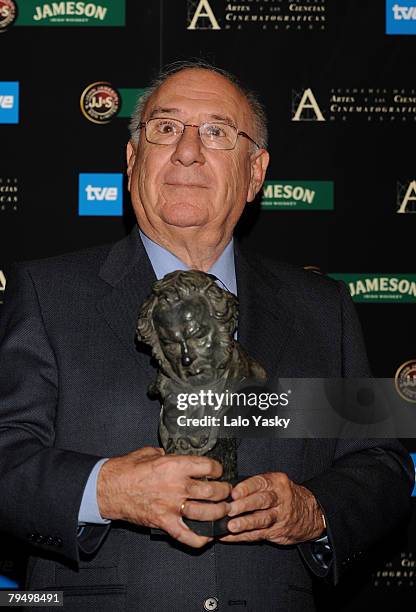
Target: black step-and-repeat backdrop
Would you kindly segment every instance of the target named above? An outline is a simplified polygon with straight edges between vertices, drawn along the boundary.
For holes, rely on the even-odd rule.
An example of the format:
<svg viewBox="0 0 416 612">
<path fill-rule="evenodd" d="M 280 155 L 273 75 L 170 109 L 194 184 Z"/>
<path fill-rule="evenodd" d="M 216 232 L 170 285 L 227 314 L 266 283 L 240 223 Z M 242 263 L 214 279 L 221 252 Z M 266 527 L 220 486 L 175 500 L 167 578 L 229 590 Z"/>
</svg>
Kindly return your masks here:
<svg viewBox="0 0 416 612">
<path fill-rule="evenodd" d="M 249 206 L 238 229 L 242 241 L 272 258 L 291 261 L 347 281 L 362 323 L 374 375 L 395 379 L 398 391 L 416 408 L 416 272 L 414 262 L 416 235 L 416 173 L 414 147 L 416 128 L 416 0 L 139 0 L 94 0 L 82 2 L 52 2 L 40 0 L 0 0 L 0 303 L 7 282 L 9 262 L 43 257 L 115 240 L 125 235 L 134 222 L 124 178 L 128 118 L 136 100 L 162 65 L 180 59 L 203 58 L 234 73 L 261 94 L 269 117 L 271 162 L 266 183 L 256 203 Z M 416 588 L 416 515 L 409 526 L 384 542 L 334 590 L 323 585 L 316 587 L 320 610 L 359 610 L 369 605 L 414 607 Z M 25 549 L 2 536 L 0 552 L 1 584 L 18 584 L 24 570 Z M 405 441 L 416 460 L 416 441 Z"/>
</svg>

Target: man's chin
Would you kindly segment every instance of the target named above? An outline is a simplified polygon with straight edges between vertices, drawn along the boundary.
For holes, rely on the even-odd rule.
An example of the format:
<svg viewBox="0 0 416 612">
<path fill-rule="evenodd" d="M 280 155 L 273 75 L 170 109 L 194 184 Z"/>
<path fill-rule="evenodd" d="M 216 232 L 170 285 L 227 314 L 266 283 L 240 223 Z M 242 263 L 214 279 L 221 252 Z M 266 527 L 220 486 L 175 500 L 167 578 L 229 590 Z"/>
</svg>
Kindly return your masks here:
<svg viewBox="0 0 416 612">
<path fill-rule="evenodd" d="M 205 226 L 208 222 L 207 209 L 192 204 L 182 203 L 180 204 L 170 205 L 169 207 L 165 207 L 161 216 L 162 220 L 169 225 L 175 226 L 180 228 Z"/>
</svg>

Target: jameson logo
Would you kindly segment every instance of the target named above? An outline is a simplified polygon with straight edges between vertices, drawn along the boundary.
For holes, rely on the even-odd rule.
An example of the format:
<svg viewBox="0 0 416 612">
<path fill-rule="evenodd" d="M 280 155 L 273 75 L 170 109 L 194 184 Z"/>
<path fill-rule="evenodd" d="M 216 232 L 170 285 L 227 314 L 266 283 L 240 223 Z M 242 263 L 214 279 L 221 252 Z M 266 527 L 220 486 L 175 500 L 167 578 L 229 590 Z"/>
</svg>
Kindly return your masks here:
<svg viewBox="0 0 416 612">
<path fill-rule="evenodd" d="M 416 303 L 416 274 L 386 274 L 372 273 L 368 274 L 334 273 L 330 273 L 329 276 L 335 279 L 344 281 L 348 286 L 354 302 L 382 303 L 388 303 L 392 302 L 399 303 Z"/>
<path fill-rule="evenodd" d="M 333 210 L 334 206 L 333 189 L 333 183 L 329 181 L 277 181 L 269 180 L 264 182 L 261 204 L 262 209 L 273 210 L 281 209 L 300 210 Z"/>
<path fill-rule="evenodd" d="M 121 26 L 125 25 L 125 0 L 100 0 L 97 2 L 79 2 L 75 1 L 57 2 L 41 2 L 38 0 L 27 0 L 19 4 L 19 15 L 15 25 L 25 26 L 29 25 L 54 26 Z"/>
<path fill-rule="evenodd" d="M 86 4 L 82 2 L 60 2 L 56 3 L 46 4 L 35 7 L 35 13 L 33 17 L 34 22 L 51 18 L 52 21 L 55 17 L 66 17 L 74 15 L 89 18 L 94 18 L 103 21 L 107 13 L 108 8 L 90 3 Z"/>
</svg>

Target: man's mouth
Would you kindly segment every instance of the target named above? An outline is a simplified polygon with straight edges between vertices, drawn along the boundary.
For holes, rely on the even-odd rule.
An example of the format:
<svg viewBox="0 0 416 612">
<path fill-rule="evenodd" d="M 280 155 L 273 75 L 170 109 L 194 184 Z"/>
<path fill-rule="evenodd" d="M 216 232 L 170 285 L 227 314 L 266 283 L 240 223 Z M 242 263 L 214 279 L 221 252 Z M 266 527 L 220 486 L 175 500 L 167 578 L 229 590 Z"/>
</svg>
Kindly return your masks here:
<svg viewBox="0 0 416 612">
<path fill-rule="evenodd" d="M 192 183 L 176 181 L 169 181 L 164 184 L 174 187 L 187 188 L 207 188 L 207 185 L 206 185 L 199 183 Z"/>
</svg>

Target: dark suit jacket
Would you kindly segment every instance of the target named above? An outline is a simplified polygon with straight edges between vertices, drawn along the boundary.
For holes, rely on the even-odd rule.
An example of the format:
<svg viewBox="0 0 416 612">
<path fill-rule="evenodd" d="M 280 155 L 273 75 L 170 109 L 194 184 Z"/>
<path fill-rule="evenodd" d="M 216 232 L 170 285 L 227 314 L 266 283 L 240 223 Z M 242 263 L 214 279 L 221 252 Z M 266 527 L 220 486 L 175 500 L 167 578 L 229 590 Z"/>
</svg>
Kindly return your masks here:
<svg viewBox="0 0 416 612">
<path fill-rule="evenodd" d="M 146 445 L 157 445 L 159 403 L 149 400 L 145 391 L 156 374 L 148 354 L 136 348 L 135 331 L 138 310 L 155 278 L 136 229 L 119 243 L 42 261 L 21 264 L 10 278 L 1 323 L 0 382 L 0 528 L 32 544 L 26 588 L 65 590 L 65 610 L 95 610 L 202 611 L 204 599 L 217 596 L 221 610 L 243 608 L 254 611 L 314 609 L 311 590 L 312 573 L 326 574 L 312 559 L 310 545 L 278 546 L 263 542 L 252 544 L 212 544 L 201 550 L 188 549 L 170 539 L 151 535 L 148 529 L 116 521 L 109 527 L 91 526 L 77 539 L 77 516 L 85 484 L 96 459 L 124 454 Z M 240 304 L 239 341 L 265 367 L 270 376 L 295 377 L 367 376 L 368 367 L 356 314 L 345 286 L 335 281 L 289 265 L 265 263 L 236 251 L 236 271 Z M 296 482 L 305 484 L 315 495 L 325 512 L 334 555 L 329 577 L 335 582 L 353 560 L 398 523 L 408 512 L 413 476 L 412 464 L 405 450 L 393 440 L 283 440 L 244 440 L 239 449 L 239 473 L 247 475 L 269 471 L 284 471 Z"/>
</svg>

